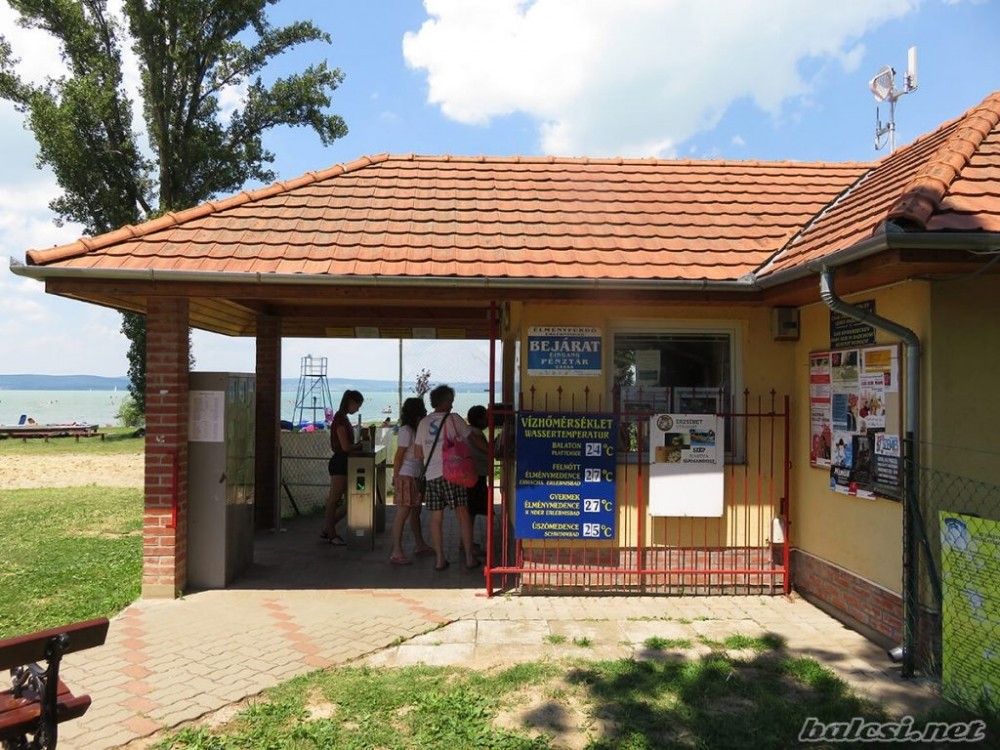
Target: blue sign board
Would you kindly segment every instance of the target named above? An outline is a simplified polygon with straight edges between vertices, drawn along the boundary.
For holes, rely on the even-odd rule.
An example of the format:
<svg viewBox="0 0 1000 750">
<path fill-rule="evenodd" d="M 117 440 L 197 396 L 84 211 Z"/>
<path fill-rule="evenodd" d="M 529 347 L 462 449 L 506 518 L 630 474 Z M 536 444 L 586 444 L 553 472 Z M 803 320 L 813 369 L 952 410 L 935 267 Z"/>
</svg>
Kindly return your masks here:
<svg viewBox="0 0 1000 750">
<path fill-rule="evenodd" d="M 528 375 L 537 376 L 601 376 L 601 333 L 598 327 L 539 326 L 528 328 L 527 362 Z"/>
<path fill-rule="evenodd" d="M 517 464 L 515 510 L 515 536 L 520 539 L 575 539 L 614 540 L 616 533 L 615 491 L 617 419 L 602 415 L 517 413 L 516 417 L 517 429 Z"/>
</svg>

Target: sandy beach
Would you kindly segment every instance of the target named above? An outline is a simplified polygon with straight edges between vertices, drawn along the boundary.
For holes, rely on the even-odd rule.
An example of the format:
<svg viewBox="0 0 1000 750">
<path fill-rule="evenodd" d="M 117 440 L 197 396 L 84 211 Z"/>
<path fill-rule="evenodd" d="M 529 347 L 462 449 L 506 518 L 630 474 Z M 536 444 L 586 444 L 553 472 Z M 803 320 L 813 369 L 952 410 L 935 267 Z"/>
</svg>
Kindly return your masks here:
<svg viewBox="0 0 1000 750">
<path fill-rule="evenodd" d="M 140 454 L 101 455 L 66 454 L 47 456 L 18 456 L 0 455 L 0 489 L 17 489 L 51 487 L 67 487 L 95 485 L 109 487 L 142 487 L 144 478 L 144 455 Z"/>
</svg>

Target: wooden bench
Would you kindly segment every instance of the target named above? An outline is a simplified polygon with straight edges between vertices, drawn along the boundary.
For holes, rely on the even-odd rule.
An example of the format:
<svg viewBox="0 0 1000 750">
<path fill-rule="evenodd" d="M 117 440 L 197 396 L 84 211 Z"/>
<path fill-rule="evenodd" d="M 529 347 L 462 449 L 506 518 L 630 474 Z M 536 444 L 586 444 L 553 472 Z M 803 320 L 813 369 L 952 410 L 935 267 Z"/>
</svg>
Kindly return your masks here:
<svg viewBox="0 0 1000 750">
<path fill-rule="evenodd" d="M 66 437 L 74 437 L 77 443 L 80 438 L 99 437 L 103 441 L 106 433 L 99 432 L 99 425 L 18 425 L 14 426 L 0 426 L 0 439 L 21 438 L 23 443 L 30 439 L 41 438 L 48 442 L 49 438 Z"/>
<path fill-rule="evenodd" d="M 25 443 L 28 439 L 41 438 L 48 442 L 49 438 L 66 437 L 74 437 L 78 443 L 81 437 L 99 437 L 104 441 L 105 433 L 99 432 L 99 425 L 27 425 L 0 426 L 0 439 L 19 438 Z"/>
<path fill-rule="evenodd" d="M 0 692 L 0 742 L 6 750 L 55 750 L 58 737 L 58 724 L 83 716 L 92 702 L 88 695 L 75 696 L 59 678 L 59 667 L 63 655 L 103 645 L 110 624 L 106 617 L 0 640 L 0 670 L 10 670 L 11 688 Z M 37 664 L 43 660 L 47 663 L 45 669 Z"/>
</svg>

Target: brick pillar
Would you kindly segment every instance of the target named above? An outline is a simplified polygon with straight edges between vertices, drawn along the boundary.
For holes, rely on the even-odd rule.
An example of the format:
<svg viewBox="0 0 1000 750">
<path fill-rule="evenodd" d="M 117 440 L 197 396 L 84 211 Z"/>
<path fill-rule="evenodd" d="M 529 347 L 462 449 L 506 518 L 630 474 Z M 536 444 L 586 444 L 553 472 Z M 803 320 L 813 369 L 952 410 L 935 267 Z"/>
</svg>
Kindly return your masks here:
<svg viewBox="0 0 1000 750">
<path fill-rule="evenodd" d="M 262 314 L 257 317 L 256 356 L 255 477 L 255 526 L 258 530 L 275 528 L 279 523 L 280 443 L 281 337 L 279 318 Z"/>
<path fill-rule="evenodd" d="M 187 491 L 189 387 L 189 305 L 187 299 L 167 298 L 150 298 L 147 312 L 146 379 L 145 498 L 143 530 L 143 554 L 142 597 L 168 598 L 180 595 L 186 584 L 187 538 Z"/>
</svg>

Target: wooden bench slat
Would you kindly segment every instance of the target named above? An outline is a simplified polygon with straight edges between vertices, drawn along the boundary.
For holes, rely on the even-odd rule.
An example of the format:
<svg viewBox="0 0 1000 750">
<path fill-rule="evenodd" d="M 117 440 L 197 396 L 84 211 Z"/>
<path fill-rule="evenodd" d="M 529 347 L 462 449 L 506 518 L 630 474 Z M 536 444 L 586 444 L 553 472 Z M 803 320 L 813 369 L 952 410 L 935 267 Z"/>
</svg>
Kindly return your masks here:
<svg viewBox="0 0 1000 750">
<path fill-rule="evenodd" d="M 28 732 L 33 734 L 41 714 L 41 705 L 37 702 L 25 701 L 23 705 L 0 714 L 0 742 L 16 738 Z M 89 695 L 79 696 L 70 696 L 58 699 L 56 715 L 58 724 L 78 718 L 84 715 L 91 705 L 91 699 Z"/>
<path fill-rule="evenodd" d="M 50 639 L 65 633 L 69 635 L 69 642 L 63 653 L 67 654 L 101 645 L 105 642 L 109 626 L 108 618 L 95 619 L 23 635 L 0 641 L 0 670 L 5 670 L 30 663 L 44 660 L 46 647 Z"/>
</svg>

